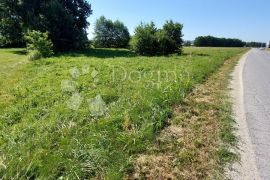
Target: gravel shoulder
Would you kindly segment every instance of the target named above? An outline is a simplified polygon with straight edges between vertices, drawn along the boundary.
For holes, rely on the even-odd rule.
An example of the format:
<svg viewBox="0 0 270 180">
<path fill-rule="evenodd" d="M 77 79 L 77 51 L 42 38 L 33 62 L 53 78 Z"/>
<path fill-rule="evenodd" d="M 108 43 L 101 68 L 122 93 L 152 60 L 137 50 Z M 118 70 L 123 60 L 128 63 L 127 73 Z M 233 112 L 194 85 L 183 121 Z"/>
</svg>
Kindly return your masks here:
<svg viewBox="0 0 270 180">
<path fill-rule="evenodd" d="M 248 56 L 252 50 L 243 55 L 235 69 L 232 74 L 231 89 L 231 95 L 233 99 L 233 103 L 234 117 L 236 121 L 236 134 L 239 139 L 238 147 L 236 150 L 240 157 L 240 161 L 233 164 L 228 173 L 229 178 L 237 180 L 242 180 L 260 179 L 256 163 L 256 158 L 253 145 L 251 141 L 247 120 L 245 111 L 244 100 L 244 93 L 243 76 L 243 72 L 245 65 L 246 60 Z"/>
</svg>

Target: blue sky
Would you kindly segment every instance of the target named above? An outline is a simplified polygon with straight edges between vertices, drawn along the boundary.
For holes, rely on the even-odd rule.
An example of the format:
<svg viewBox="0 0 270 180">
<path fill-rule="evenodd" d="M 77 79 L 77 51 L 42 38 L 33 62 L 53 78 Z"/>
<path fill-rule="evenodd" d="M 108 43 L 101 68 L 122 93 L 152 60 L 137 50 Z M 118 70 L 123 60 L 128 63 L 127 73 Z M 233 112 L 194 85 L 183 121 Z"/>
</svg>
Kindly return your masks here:
<svg viewBox="0 0 270 180">
<path fill-rule="evenodd" d="M 147 22 L 154 21 L 158 27 L 162 27 L 163 23 L 167 20 L 171 19 L 185 25 L 183 31 L 185 40 L 192 40 L 201 35 L 211 35 L 219 37 L 234 38 L 239 38 L 245 41 L 258 41 L 265 42 L 270 40 L 270 0 L 89 0 L 92 6 L 93 12 L 89 19 L 90 24 L 89 33 L 89 38 L 93 37 L 92 33 L 95 20 L 102 15 L 109 19 L 122 21 L 128 27 L 131 34 L 133 34 L 135 27 L 141 22 Z"/>
</svg>

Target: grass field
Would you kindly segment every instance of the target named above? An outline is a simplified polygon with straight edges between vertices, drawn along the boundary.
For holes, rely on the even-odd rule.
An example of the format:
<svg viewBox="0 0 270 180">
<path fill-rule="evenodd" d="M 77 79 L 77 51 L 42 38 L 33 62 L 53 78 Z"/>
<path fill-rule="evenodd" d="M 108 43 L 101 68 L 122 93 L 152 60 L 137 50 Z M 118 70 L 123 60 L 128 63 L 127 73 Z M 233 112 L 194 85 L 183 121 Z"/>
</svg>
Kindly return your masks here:
<svg viewBox="0 0 270 180">
<path fill-rule="evenodd" d="M 76 53 L 62 54 L 55 57 L 32 62 L 27 61 L 23 49 L 0 49 L 0 56 L 0 119 L 0 177 L 5 179 L 16 178 L 39 178 L 54 179 L 63 177 L 73 179 L 105 178 L 112 179 L 120 179 L 124 174 L 133 172 L 133 157 L 145 151 L 153 142 L 158 134 L 166 125 L 167 119 L 173 117 L 173 107 L 183 102 L 184 98 L 196 85 L 205 81 L 207 77 L 223 65 L 226 60 L 242 53 L 247 49 L 235 48 L 186 48 L 184 56 L 154 57 L 145 57 L 137 56 L 128 50 L 96 49 Z"/>
</svg>

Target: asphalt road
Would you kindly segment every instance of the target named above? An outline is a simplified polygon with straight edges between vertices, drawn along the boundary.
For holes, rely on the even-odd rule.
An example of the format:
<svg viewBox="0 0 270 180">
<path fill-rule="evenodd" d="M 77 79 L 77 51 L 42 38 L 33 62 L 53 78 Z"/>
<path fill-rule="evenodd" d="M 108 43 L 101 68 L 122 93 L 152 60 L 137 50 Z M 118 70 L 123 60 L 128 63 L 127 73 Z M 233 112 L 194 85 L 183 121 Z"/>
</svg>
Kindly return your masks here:
<svg viewBox="0 0 270 180">
<path fill-rule="evenodd" d="M 261 179 L 270 180 L 270 53 L 266 51 L 257 49 L 253 49 L 247 54 L 243 68 L 242 74 L 243 98 L 243 102 L 245 114 L 249 135 L 253 149 L 258 173 Z"/>
</svg>

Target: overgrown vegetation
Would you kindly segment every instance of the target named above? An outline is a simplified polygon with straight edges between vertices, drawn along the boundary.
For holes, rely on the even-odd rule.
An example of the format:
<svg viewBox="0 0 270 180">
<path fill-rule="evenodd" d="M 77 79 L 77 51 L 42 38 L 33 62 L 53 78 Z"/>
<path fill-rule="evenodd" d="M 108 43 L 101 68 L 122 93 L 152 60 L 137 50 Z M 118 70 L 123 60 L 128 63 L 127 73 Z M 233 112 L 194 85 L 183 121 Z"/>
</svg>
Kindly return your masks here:
<svg viewBox="0 0 270 180">
<path fill-rule="evenodd" d="M 228 87 L 231 72 L 241 55 L 225 60 L 224 65 L 216 72 L 212 75 L 202 84 L 198 85 L 185 97 L 180 105 L 175 106 L 172 117 L 167 119 L 167 125 L 156 138 L 154 145 L 149 147 L 147 151 L 134 157 L 134 171 L 126 176 L 130 179 L 225 179 L 224 170 L 228 164 L 237 160 L 237 155 L 231 151 L 230 147 L 235 146 L 237 141 L 234 133 L 234 121 L 232 118 L 232 109 Z M 206 50 L 196 50 L 196 54 Z M 191 55 L 193 50 L 189 49 Z"/>
<path fill-rule="evenodd" d="M 182 31 L 183 25 L 178 23 L 174 23 L 173 21 L 168 21 L 164 24 L 163 29 L 158 29 L 156 28 L 154 23 L 153 22 L 146 24 L 140 24 L 135 30 L 135 34 L 132 38 L 131 43 L 131 48 L 137 53 L 141 55 L 166 55 L 176 53 L 181 53 L 182 43 L 183 43 L 182 36 Z"/>
<path fill-rule="evenodd" d="M 128 29 L 123 23 L 118 20 L 113 22 L 112 20 L 108 19 L 107 19 L 103 16 L 102 16 L 96 21 L 95 25 L 94 34 L 95 35 L 94 40 L 94 45 L 95 47 L 104 48 L 127 48 L 130 40 L 130 35 Z"/>
<path fill-rule="evenodd" d="M 13 62 L 25 58 L 24 51 L 11 49 L 0 50 L 0 63 L 11 68 L 9 75 L 0 76 L 0 83 L 10 82 L 0 86 L 1 95 L 0 128 L 0 178 L 5 179 L 32 179 L 37 178 L 55 179 L 59 178 L 80 179 L 99 178 L 117 179 L 122 178 L 124 173 L 132 170 L 132 156 L 144 152 L 152 143 L 156 136 L 165 125 L 167 118 L 172 116 L 172 109 L 173 105 L 183 102 L 183 98 L 199 83 L 203 82 L 211 74 L 224 64 L 225 60 L 243 52 L 245 49 L 236 49 L 222 48 L 209 49 L 205 48 L 186 49 L 183 56 L 155 57 L 149 57 L 137 56 L 128 50 L 94 49 L 87 52 L 63 54 L 58 56 L 13 67 Z M 93 117 L 93 107 L 91 103 L 95 102 L 101 107 L 104 103 L 98 102 L 101 96 L 107 107 L 105 113 Z M 188 163 L 193 151 L 186 151 L 186 154 L 180 154 L 184 159 L 178 162 Z M 204 143 L 204 139 L 198 139 L 197 146 Z M 180 122 L 187 123 L 191 118 L 187 117 Z M 5 73 L 6 67 L 0 70 Z M 15 76 L 18 80 L 14 81 Z"/>
</svg>

